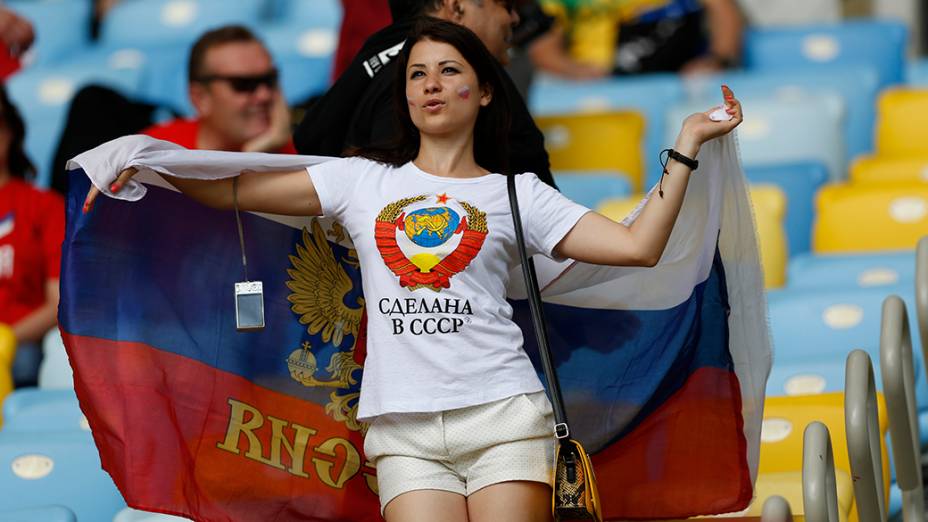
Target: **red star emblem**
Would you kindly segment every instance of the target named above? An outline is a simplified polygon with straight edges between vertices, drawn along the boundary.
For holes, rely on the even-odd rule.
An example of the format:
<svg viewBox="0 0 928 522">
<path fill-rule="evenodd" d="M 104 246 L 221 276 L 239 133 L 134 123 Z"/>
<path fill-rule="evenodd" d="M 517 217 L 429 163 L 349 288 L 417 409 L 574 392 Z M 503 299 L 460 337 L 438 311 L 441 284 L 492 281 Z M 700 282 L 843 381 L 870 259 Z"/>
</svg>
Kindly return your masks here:
<svg viewBox="0 0 928 522">
<path fill-rule="evenodd" d="M 438 203 L 447 204 L 447 201 L 449 198 L 446 193 L 437 196 L 437 201 Z"/>
</svg>

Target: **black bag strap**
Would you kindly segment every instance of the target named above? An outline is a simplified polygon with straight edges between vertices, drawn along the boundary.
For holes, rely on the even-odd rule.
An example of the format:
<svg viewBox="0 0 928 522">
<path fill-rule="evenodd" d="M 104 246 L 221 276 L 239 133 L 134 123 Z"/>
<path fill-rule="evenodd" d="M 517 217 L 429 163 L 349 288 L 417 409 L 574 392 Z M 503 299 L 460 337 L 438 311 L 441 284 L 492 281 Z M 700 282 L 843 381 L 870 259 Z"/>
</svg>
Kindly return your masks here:
<svg viewBox="0 0 928 522">
<path fill-rule="evenodd" d="M 555 435 L 562 443 L 566 443 L 570 435 L 566 414 L 557 376 L 554 367 L 546 330 L 542 303 L 533 260 L 529 258 L 526 250 L 515 182 L 515 175 L 510 174 L 506 177 L 517 245 L 520 257 L 536 338 L 539 348 L 543 368 L 550 392 L 555 420 Z"/>
</svg>

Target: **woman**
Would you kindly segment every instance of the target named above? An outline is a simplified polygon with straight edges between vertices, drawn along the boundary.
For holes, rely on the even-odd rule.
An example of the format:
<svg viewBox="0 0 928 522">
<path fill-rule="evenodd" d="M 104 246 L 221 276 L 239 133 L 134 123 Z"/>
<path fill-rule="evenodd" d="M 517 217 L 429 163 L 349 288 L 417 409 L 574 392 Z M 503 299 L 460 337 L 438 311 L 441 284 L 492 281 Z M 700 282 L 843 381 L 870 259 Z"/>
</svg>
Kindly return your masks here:
<svg viewBox="0 0 928 522">
<path fill-rule="evenodd" d="M 397 59 L 403 82 L 397 82 L 402 134 L 394 147 L 357 151 L 358 156 L 315 165 L 304 171 L 257 174 L 246 172 L 226 180 L 165 179 L 187 195 L 211 207 L 232 208 L 234 190 L 241 209 L 291 215 L 324 215 L 334 217 L 347 228 L 360 258 L 368 318 L 368 343 L 358 418 L 371 424 L 365 440 L 365 454 L 376 466 L 382 510 L 387 521 L 450 520 L 550 520 L 553 447 L 551 407 L 522 344 L 521 334 L 504 295 L 509 272 L 519 263 L 506 187 L 505 142 L 508 109 L 490 54 L 473 33 L 457 24 L 428 20 L 412 34 Z M 670 162 L 662 198 L 652 198 L 632 227 L 616 223 L 570 201 L 529 173 L 516 177 L 529 252 L 602 264 L 652 266 L 659 260 L 681 205 L 690 172 L 682 163 Z M 684 123 L 674 149 L 692 159 L 702 143 L 732 130 L 741 120 L 740 105 L 725 89 L 730 121 L 714 122 L 705 114 L 693 114 Z M 109 189 L 117 193 L 136 171 L 126 168 Z M 84 208 L 89 210 L 100 191 L 91 187 Z"/>
<path fill-rule="evenodd" d="M 0 85 L 0 328 L 9 327 L 16 339 L 17 351 L 13 366 L 14 383 L 18 386 L 36 385 L 41 354 L 40 344 L 45 334 L 56 325 L 59 269 L 61 256 L 60 248 L 64 235 L 64 207 L 62 199 L 56 194 L 37 189 L 28 182 L 34 174 L 34 168 L 25 153 L 23 144 L 25 133 L 24 123 L 17 109 L 11 102 L 4 87 Z"/>
</svg>

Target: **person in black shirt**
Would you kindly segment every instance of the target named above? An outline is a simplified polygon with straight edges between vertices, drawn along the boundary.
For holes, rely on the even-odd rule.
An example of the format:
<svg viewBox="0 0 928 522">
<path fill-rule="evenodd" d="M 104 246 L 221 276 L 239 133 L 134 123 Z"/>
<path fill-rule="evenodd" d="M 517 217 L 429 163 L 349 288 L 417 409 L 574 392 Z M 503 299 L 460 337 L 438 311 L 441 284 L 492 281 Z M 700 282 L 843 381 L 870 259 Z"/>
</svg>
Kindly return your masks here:
<svg viewBox="0 0 928 522">
<path fill-rule="evenodd" d="M 390 0 L 393 23 L 370 37 L 346 71 L 323 96 L 311 104 L 294 134 L 294 145 L 300 154 L 339 156 L 350 150 L 388 142 L 397 133 L 392 98 L 394 77 L 393 61 L 420 16 L 430 16 L 458 23 L 473 30 L 497 59 L 512 109 L 512 122 L 509 144 L 509 167 L 512 172 L 533 172 L 548 185 L 555 186 L 543 137 L 511 79 L 502 67 L 507 61 L 513 26 L 519 21 L 512 0 Z"/>
</svg>

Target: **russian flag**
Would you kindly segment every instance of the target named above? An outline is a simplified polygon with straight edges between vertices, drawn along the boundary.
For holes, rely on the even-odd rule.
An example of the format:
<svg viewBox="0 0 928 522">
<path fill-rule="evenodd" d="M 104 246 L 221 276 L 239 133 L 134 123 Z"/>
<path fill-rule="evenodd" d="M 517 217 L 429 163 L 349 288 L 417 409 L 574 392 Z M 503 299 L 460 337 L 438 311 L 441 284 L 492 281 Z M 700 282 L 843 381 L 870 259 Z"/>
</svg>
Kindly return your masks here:
<svg viewBox="0 0 928 522">
<path fill-rule="evenodd" d="M 179 194 L 150 170 L 188 177 L 219 177 L 245 169 L 271 170 L 309 165 L 321 158 L 179 150 L 150 138 L 129 136 L 74 158 L 62 267 L 60 326 L 75 374 L 75 387 L 106 468 L 132 507 L 207 520 L 380 520 L 374 470 L 363 455 L 364 426 L 355 417 L 366 350 L 359 265 L 344 229 L 329 220 L 243 214 L 250 277 L 264 282 L 266 329 L 244 334 L 235 330 L 233 284 L 243 279 L 238 238 L 233 213 L 205 208 Z M 683 209 L 661 262 L 652 269 L 602 267 L 573 263 L 539 262 L 551 339 L 573 434 L 592 452 L 607 519 L 676 518 L 741 510 L 752 500 L 765 383 L 770 364 L 770 349 L 753 222 L 733 137 L 704 145 Z M 137 165 L 142 171 L 119 195 L 134 202 L 100 197 L 93 212 L 83 216 L 81 208 L 92 177 L 105 190 L 116 166 Z M 521 277 L 514 277 L 510 295 L 532 359 L 538 360 Z M 344 333 L 345 320 L 358 326 Z"/>
</svg>

